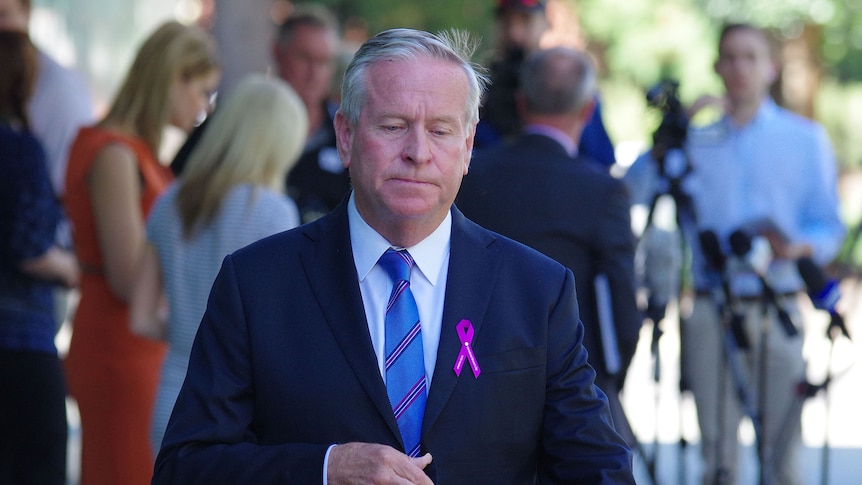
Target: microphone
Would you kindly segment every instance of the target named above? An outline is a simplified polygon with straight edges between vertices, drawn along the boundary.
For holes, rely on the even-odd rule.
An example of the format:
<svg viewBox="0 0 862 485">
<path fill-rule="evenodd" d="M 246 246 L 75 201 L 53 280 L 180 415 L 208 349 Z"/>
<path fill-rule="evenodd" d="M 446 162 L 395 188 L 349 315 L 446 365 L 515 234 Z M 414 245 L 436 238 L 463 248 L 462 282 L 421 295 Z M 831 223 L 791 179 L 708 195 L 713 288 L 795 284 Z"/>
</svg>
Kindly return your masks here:
<svg viewBox="0 0 862 485">
<path fill-rule="evenodd" d="M 841 294 L 838 282 L 834 280 L 829 280 L 821 268 L 809 258 L 799 258 L 797 262 L 797 269 L 807 288 L 807 292 L 815 308 L 827 311 L 831 317 L 831 321 L 826 334 L 831 340 L 833 330 L 837 328 L 846 338 L 851 339 L 842 316 L 836 311 L 836 305 L 840 298 Z"/>
<path fill-rule="evenodd" d="M 798 330 L 787 312 L 778 303 L 774 291 L 764 277 L 766 273 L 772 258 L 772 251 L 768 240 L 761 236 L 752 237 L 743 230 L 737 229 L 729 237 L 730 246 L 734 254 L 745 261 L 754 271 L 758 275 L 765 297 L 775 305 L 779 322 L 788 337 L 792 337 L 798 335 Z"/>
<path fill-rule="evenodd" d="M 713 295 L 723 308 L 724 307 L 728 310 L 727 323 L 734 341 L 738 348 L 745 350 L 750 348 L 750 344 L 743 328 L 743 317 L 734 310 L 731 303 L 732 298 L 726 275 L 723 273 L 726 265 L 726 257 L 722 250 L 718 237 L 715 232 L 708 230 L 698 233 L 700 243 L 708 268 L 721 274 L 722 286 L 722 292 Z"/>
<path fill-rule="evenodd" d="M 653 226 L 648 229 L 643 238 L 641 247 L 643 255 L 643 281 L 649 292 L 646 314 L 656 325 L 664 318 L 668 303 L 679 294 L 680 274 L 682 263 L 679 249 L 680 245 L 679 234 L 675 231 L 666 230 Z"/>
<path fill-rule="evenodd" d="M 712 230 L 707 230 L 699 233 L 699 241 L 707 264 L 710 269 L 720 272 L 724 270 L 726 262 L 726 258 L 723 252 L 717 235 Z"/>
<path fill-rule="evenodd" d="M 729 242 L 733 253 L 742 259 L 759 275 L 765 275 L 771 262 L 773 254 L 769 243 L 767 239 L 761 236 L 755 236 L 753 237 L 743 230 L 735 230 L 729 237 Z"/>
</svg>

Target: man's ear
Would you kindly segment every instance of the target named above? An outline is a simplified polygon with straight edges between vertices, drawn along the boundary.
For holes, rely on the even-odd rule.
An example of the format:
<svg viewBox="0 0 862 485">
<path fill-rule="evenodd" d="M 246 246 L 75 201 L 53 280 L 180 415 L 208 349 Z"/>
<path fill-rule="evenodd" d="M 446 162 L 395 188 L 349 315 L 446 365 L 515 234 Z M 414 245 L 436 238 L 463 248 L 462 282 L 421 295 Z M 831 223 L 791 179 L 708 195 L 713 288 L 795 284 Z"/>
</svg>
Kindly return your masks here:
<svg viewBox="0 0 862 485">
<path fill-rule="evenodd" d="M 596 107 L 596 100 L 595 96 L 591 96 L 590 98 L 584 105 L 579 112 L 578 115 L 579 120 L 583 123 L 583 127 L 587 124 L 593 115 Z"/>
<path fill-rule="evenodd" d="M 339 109 L 336 113 L 334 121 L 334 126 L 336 137 L 336 147 L 342 161 L 342 165 L 346 168 L 350 166 L 350 148 L 353 142 L 353 137 L 354 133 L 353 128 L 350 123 L 342 112 Z"/>
</svg>

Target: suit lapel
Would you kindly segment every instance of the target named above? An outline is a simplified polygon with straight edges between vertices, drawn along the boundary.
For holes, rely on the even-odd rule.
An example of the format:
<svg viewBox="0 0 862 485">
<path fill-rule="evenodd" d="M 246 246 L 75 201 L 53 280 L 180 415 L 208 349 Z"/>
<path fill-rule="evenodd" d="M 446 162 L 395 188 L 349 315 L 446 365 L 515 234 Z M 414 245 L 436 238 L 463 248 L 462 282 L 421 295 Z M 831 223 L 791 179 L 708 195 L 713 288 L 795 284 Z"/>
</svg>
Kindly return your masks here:
<svg viewBox="0 0 862 485">
<path fill-rule="evenodd" d="M 460 379 L 474 379 L 468 365 L 464 368 L 459 377 L 455 375 L 453 368 L 462 343 L 457 335 L 456 326 L 462 319 L 471 320 L 474 330 L 474 342 L 481 341 L 483 320 L 489 303 L 500 265 L 498 265 L 499 254 L 488 246 L 495 240 L 494 236 L 467 220 L 457 208 L 453 207 L 452 211 L 453 217 L 449 264 L 442 325 L 435 369 L 427 402 L 423 424 L 423 432 L 433 426 Z"/>
<path fill-rule="evenodd" d="M 302 253 L 303 266 L 325 319 L 357 379 L 363 386 L 397 440 L 402 440 L 379 372 L 368 330 L 350 246 L 346 204 L 342 204 L 324 220 L 305 226 L 305 234 L 312 242 Z M 449 267 L 441 332 L 436 365 L 426 406 L 423 431 L 433 426 L 460 379 L 474 378 L 467 366 L 458 378 L 452 370 L 461 346 L 455 326 L 463 319 L 471 320 L 474 330 L 474 341 L 481 341 L 483 320 L 497 276 L 499 255 L 490 246 L 496 238 L 465 218 L 454 206 Z"/>
<path fill-rule="evenodd" d="M 364 388 L 395 436 L 400 441 L 400 434 L 390 406 L 385 387 L 380 375 L 369 333 L 350 244 L 346 203 L 342 203 L 325 220 L 305 226 L 305 234 L 312 242 L 305 250 L 301 256 L 304 269 L 325 319 L 344 355 L 352 368 L 356 378 Z"/>
</svg>

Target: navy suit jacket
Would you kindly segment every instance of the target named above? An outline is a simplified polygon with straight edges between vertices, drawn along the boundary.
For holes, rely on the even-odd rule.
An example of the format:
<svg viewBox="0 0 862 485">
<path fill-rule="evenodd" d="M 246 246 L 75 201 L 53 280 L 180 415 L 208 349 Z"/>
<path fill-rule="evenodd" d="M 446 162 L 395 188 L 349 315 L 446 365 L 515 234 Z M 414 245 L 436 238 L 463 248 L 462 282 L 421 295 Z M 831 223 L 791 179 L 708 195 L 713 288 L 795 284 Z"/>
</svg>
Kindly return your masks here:
<svg viewBox="0 0 862 485">
<path fill-rule="evenodd" d="M 594 281 L 595 275 L 602 273 L 608 277 L 618 347 L 623 366 L 627 366 L 635 352 L 643 318 L 637 306 L 634 265 L 635 243 L 630 221 L 630 199 L 625 185 L 585 157 L 572 158 L 556 140 L 540 134 L 525 134 L 512 142 L 474 157 L 468 174 L 464 179 L 457 200 L 457 205 L 467 217 L 484 227 L 519 241 L 553 258 L 572 270 L 575 276 L 580 316 L 586 330 L 584 342 L 590 356 L 590 362 L 598 371 L 602 385 L 613 377 L 606 372 L 605 357 L 600 338 Z M 624 372 L 615 379 L 616 386 L 622 387 Z"/>
<path fill-rule="evenodd" d="M 216 280 L 192 352 L 187 378 L 175 406 L 157 462 L 153 483 L 211 484 L 322 483 L 324 454 L 330 444 L 357 441 L 381 443 L 404 450 L 371 343 L 349 239 L 346 203 L 334 211 L 316 222 L 264 239 L 227 257 Z M 559 264 L 522 245 L 483 230 L 453 208 L 450 262 L 438 356 L 424 415 L 422 451 L 434 455 L 427 472 L 437 484 L 524 483 L 633 484 L 630 452 L 612 426 L 605 396 L 593 384 L 594 374 L 582 345 L 583 327 L 579 321 L 572 273 Z M 461 346 L 455 326 L 463 318 L 471 321 L 475 330 L 473 346 L 482 373 L 476 379 L 467 365 L 458 378 L 452 370 Z"/>
</svg>

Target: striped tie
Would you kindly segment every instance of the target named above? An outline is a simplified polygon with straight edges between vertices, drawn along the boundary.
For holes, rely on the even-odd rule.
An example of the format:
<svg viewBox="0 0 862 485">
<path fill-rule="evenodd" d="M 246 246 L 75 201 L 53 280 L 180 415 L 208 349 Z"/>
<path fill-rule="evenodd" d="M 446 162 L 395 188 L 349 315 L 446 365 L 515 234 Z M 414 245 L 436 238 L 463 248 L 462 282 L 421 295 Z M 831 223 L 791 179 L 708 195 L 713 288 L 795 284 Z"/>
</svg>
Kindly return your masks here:
<svg viewBox="0 0 862 485">
<path fill-rule="evenodd" d="M 385 319 L 385 366 L 387 391 L 402 437 L 407 454 L 414 457 L 419 456 L 421 429 L 426 399 L 426 383 L 421 332 L 417 305 L 410 289 L 410 274 L 413 264 L 413 259 L 406 250 L 388 249 L 377 262 L 386 270 L 393 282 L 393 290 L 387 305 Z"/>
</svg>

